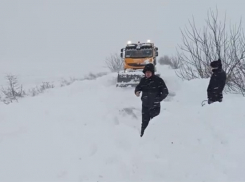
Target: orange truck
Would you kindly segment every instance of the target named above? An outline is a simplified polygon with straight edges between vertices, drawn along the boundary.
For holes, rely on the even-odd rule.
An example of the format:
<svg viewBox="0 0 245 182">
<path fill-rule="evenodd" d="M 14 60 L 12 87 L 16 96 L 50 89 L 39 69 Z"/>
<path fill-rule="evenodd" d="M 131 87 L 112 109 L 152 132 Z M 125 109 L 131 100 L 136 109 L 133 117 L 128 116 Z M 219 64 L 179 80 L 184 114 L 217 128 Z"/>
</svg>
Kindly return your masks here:
<svg viewBox="0 0 245 182">
<path fill-rule="evenodd" d="M 121 57 L 124 61 L 124 70 L 120 71 L 118 74 L 117 81 L 117 85 L 115 86 L 119 87 L 136 86 L 144 75 L 142 71 L 145 66 L 145 65 L 150 63 L 156 65 L 156 58 L 158 55 L 158 48 L 152 43 L 151 43 L 149 39 L 146 43 L 139 43 L 141 42 L 135 43 L 131 43 L 131 40 L 127 43 L 126 47 L 121 49 Z M 160 74 L 155 69 L 156 75 L 160 76 Z"/>
</svg>

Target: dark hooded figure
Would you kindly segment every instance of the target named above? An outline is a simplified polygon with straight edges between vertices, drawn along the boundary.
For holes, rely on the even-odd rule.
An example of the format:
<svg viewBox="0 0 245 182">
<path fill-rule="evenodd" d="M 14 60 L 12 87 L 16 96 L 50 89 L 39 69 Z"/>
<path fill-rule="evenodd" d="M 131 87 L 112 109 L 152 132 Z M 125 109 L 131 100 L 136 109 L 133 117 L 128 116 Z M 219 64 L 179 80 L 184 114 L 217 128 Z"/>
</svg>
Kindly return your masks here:
<svg viewBox="0 0 245 182">
<path fill-rule="evenodd" d="M 225 86 L 226 82 L 226 74 L 224 70 L 222 68 L 222 64 L 220 59 L 216 60 L 218 61 L 214 61 L 210 63 L 211 68 L 213 73 L 210 80 L 207 90 L 208 102 L 210 104 L 214 102 L 222 102 L 223 96 L 223 90 Z"/>
<path fill-rule="evenodd" d="M 135 91 L 136 96 L 140 96 L 140 92 L 142 92 L 141 101 L 142 99 L 142 117 L 141 138 L 143 135 L 145 130 L 148 125 L 150 120 L 154 117 L 160 114 L 160 102 L 164 100 L 167 96 L 169 94 L 168 89 L 165 84 L 165 83 L 162 78 L 161 78 L 153 73 L 155 73 L 154 66 L 153 64 L 147 64 L 142 72 L 146 75 L 140 81 L 140 83 L 136 86 Z"/>
</svg>

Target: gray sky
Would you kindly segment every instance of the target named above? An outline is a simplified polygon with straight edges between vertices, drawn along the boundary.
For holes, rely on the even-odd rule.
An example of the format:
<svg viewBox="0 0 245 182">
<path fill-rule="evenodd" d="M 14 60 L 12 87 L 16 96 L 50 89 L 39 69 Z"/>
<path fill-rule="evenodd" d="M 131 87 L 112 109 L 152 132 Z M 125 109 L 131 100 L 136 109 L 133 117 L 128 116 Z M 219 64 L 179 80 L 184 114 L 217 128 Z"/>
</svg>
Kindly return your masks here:
<svg viewBox="0 0 245 182">
<path fill-rule="evenodd" d="M 194 16 L 199 25 L 203 25 L 209 8 L 215 9 L 217 6 L 222 16 L 226 10 L 228 19 L 235 23 L 239 22 L 239 18 L 244 15 L 245 0 L 157 0 L 104 0 L 102 1 L 96 0 L 0 0 L 0 61 L 30 61 L 34 62 L 39 61 L 66 62 L 81 62 L 85 65 L 103 65 L 105 57 L 113 53 L 118 53 L 128 40 L 135 41 L 145 41 L 150 38 L 159 48 L 159 55 L 170 54 L 174 54 L 176 45 L 181 43 L 180 27 L 181 28 L 188 24 L 188 19 Z"/>
</svg>

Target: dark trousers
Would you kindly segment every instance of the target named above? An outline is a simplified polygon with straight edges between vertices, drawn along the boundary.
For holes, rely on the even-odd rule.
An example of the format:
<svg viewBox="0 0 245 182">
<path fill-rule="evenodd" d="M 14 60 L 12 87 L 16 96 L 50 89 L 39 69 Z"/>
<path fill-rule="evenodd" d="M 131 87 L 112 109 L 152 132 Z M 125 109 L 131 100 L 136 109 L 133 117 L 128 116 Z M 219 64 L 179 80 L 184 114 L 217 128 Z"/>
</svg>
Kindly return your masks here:
<svg viewBox="0 0 245 182">
<path fill-rule="evenodd" d="M 217 93 L 215 94 L 208 94 L 209 99 L 208 100 L 208 104 L 211 104 L 215 102 L 222 102 L 223 98 L 223 94 L 221 93 Z"/>
<path fill-rule="evenodd" d="M 149 107 L 142 106 L 142 123 L 141 132 L 141 136 L 143 136 L 144 132 L 148 125 L 150 120 L 156 116 L 159 115 L 160 111 L 160 107 L 149 108 Z"/>
<path fill-rule="evenodd" d="M 208 104 L 211 104 L 215 102 L 222 102 L 222 99 L 217 99 L 215 100 L 208 100 Z"/>
</svg>

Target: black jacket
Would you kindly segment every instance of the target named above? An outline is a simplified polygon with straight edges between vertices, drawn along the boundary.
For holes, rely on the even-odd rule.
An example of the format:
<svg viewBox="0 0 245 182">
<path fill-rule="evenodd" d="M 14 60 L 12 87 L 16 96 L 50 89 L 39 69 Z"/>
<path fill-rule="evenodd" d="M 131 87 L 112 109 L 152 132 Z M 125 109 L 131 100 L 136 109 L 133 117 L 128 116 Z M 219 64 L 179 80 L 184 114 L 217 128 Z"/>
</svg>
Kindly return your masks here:
<svg viewBox="0 0 245 182">
<path fill-rule="evenodd" d="M 142 105 L 146 107 L 152 108 L 156 107 L 160 107 L 160 102 L 167 97 L 168 93 L 169 94 L 167 86 L 166 87 L 165 83 L 162 78 L 153 74 L 150 78 L 143 77 L 140 82 L 136 87 L 135 90 L 135 94 L 137 91 L 141 91 L 142 93 L 141 99 L 142 101 Z"/>
<path fill-rule="evenodd" d="M 225 71 L 221 68 L 213 70 L 213 73 L 210 80 L 207 90 L 208 99 L 211 101 L 218 101 L 222 100 L 223 96 L 223 94 L 222 93 L 226 83 L 226 75 Z"/>
</svg>

